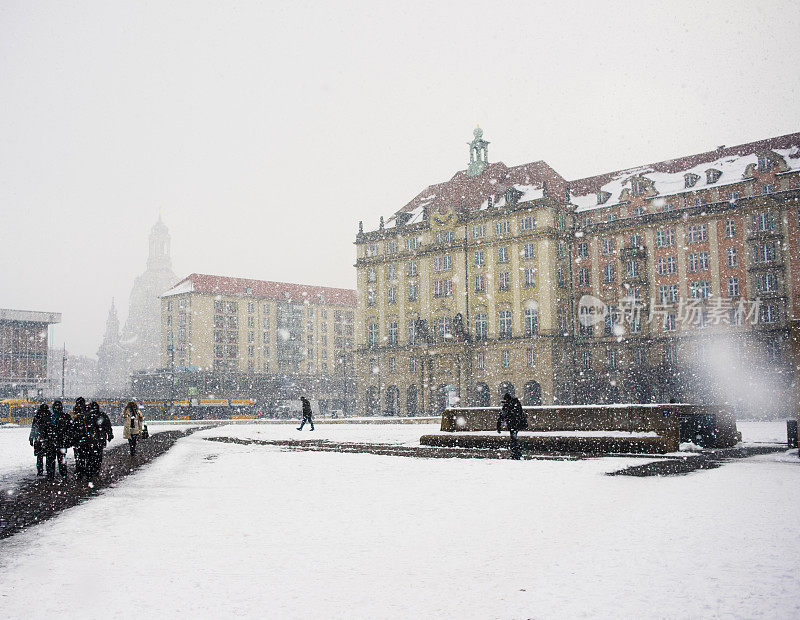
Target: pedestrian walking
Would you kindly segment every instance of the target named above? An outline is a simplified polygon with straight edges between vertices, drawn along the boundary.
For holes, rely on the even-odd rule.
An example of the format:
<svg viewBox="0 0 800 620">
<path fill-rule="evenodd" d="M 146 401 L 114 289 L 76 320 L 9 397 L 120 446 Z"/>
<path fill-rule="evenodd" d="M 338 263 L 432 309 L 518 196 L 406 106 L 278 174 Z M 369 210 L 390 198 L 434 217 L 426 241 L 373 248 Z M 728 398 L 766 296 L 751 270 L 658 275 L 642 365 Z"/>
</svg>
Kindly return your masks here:
<svg viewBox="0 0 800 620">
<path fill-rule="evenodd" d="M 46 403 L 42 403 L 33 418 L 29 435 L 29 443 L 33 447 L 36 458 L 37 476 L 44 476 L 44 461 L 52 443 L 51 414 L 49 407 Z M 48 462 L 48 470 L 50 469 Z"/>
<path fill-rule="evenodd" d="M 141 435 L 143 430 L 143 417 L 136 402 L 130 400 L 126 405 L 123 411 L 123 437 L 128 440 L 131 458 L 135 457 L 137 442 Z"/>
<path fill-rule="evenodd" d="M 64 411 L 62 401 L 55 400 L 52 407 L 51 426 L 53 434 L 53 445 L 55 452 L 55 458 L 58 464 L 59 472 L 62 478 L 67 476 L 66 454 L 68 449 L 72 444 L 72 421 L 69 415 Z"/>
<path fill-rule="evenodd" d="M 113 440 L 113 430 L 109 418 L 106 413 L 100 410 L 99 405 L 96 401 L 92 401 L 88 407 L 87 421 L 88 423 L 87 432 L 89 436 L 87 462 L 87 477 L 91 479 L 98 475 L 102 465 L 103 451 L 109 441 Z"/>
<path fill-rule="evenodd" d="M 301 430 L 307 421 L 310 425 L 310 430 L 313 431 L 314 429 L 314 425 L 312 417 L 312 411 L 311 406 L 309 400 L 305 397 L 301 395 L 302 408 L 302 412 L 303 418 L 300 427 L 296 430 Z"/>
<path fill-rule="evenodd" d="M 88 412 L 84 397 L 77 397 L 73 411 L 72 434 L 72 443 L 74 452 L 76 477 L 79 482 L 87 473 L 87 463 L 91 441 L 91 437 L 90 433 L 91 427 L 88 416 Z"/>
<path fill-rule="evenodd" d="M 522 451 L 517 437 L 519 430 L 524 430 L 528 425 L 520 400 L 506 392 L 503 397 L 503 401 L 500 413 L 497 420 L 497 432 L 500 434 L 504 423 L 510 434 L 510 446 L 511 458 L 517 460 L 521 459 L 522 455 Z"/>
</svg>

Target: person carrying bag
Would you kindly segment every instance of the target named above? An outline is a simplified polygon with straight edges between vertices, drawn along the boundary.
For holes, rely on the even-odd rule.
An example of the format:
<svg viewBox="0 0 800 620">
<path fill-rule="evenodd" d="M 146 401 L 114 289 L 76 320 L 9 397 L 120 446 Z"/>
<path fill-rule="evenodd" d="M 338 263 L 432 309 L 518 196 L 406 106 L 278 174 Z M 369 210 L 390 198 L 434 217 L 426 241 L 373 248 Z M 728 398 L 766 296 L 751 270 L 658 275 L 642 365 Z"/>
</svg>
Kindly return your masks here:
<svg viewBox="0 0 800 620">
<path fill-rule="evenodd" d="M 130 451 L 130 457 L 134 458 L 138 439 L 145 439 L 150 435 L 147 431 L 147 427 L 143 422 L 143 417 L 136 402 L 130 400 L 126 405 L 123 411 L 123 437 L 128 440 Z"/>
</svg>

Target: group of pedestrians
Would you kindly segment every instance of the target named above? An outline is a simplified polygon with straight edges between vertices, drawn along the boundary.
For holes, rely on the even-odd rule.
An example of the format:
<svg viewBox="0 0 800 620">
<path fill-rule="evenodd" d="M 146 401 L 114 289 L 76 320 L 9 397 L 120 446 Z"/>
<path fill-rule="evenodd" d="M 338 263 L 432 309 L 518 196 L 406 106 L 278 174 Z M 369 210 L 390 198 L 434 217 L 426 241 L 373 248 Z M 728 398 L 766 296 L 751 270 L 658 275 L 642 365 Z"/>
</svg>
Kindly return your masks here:
<svg viewBox="0 0 800 620">
<path fill-rule="evenodd" d="M 56 465 L 62 479 L 67 476 L 66 454 L 69 448 L 73 447 L 75 459 L 75 471 L 77 480 L 92 479 L 98 475 L 102 466 L 103 450 L 114 437 L 111 421 L 95 400 L 87 405 L 84 397 L 78 397 L 70 415 L 64 411 L 63 402 L 59 400 L 54 401 L 51 409 L 47 403 L 42 403 L 34 416 L 28 441 L 33 448 L 37 466 L 37 476 L 46 475 L 48 479 L 55 479 Z M 131 458 L 135 456 L 137 441 L 145 428 L 142 415 L 136 402 L 129 402 L 125 407 L 123 413 L 124 430 L 123 435 L 129 442 Z"/>
</svg>

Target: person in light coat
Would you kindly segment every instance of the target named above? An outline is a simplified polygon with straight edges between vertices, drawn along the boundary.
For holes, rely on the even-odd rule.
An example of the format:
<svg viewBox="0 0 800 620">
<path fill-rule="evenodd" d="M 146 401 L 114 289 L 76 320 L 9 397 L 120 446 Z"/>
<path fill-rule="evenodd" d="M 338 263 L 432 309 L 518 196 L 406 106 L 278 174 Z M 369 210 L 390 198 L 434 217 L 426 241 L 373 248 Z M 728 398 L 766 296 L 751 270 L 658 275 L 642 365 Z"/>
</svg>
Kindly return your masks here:
<svg viewBox="0 0 800 620">
<path fill-rule="evenodd" d="M 123 411 L 123 437 L 128 440 L 131 459 L 135 456 L 137 441 L 141 436 L 143 428 L 143 417 L 136 402 L 130 400 L 126 405 Z"/>
</svg>

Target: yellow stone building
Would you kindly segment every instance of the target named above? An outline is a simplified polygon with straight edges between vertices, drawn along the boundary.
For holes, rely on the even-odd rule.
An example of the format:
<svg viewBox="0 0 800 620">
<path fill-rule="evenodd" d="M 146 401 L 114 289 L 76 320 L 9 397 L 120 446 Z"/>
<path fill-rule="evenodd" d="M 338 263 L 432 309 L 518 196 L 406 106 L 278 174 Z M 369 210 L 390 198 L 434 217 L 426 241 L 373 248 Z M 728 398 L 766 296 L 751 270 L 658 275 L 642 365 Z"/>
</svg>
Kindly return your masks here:
<svg viewBox="0 0 800 620">
<path fill-rule="evenodd" d="M 721 343 L 749 351 L 779 391 L 788 356 L 788 320 L 799 312 L 800 220 L 799 216 L 800 133 L 568 182 L 543 161 L 513 167 L 488 162 L 488 143 L 476 128 L 468 167 L 446 182 L 430 186 L 372 231 L 360 229 L 356 238 L 358 306 L 355 365 L 359 381 L 358 406 L 368 412 L 402 413 L 437 412 L 448 404 L 497 405 L 504 391 L 516 392 L 526 404 L 654 401 L 696 397 L 706 385 L 695 361 Z M 763 384 L 755 370 L 747 380 Z"/>
<path fill-rule="evenodd" d="M 347 400 L 347 375 L 352 376 L 356 295 L 354 290 L 199 274 L 191 274 L 161 296 L 161 369 L 181 378 L 181 397 L 184 383 L 197 390 L 197 395 L 246 396 L 273 401 L 279 388 L 290 397 L 292 390 L 282 389 L 290 385 L 318 400 Z M 335 408 L 346 408 L 342 402 L 337 402 Z"/>
</svg>

